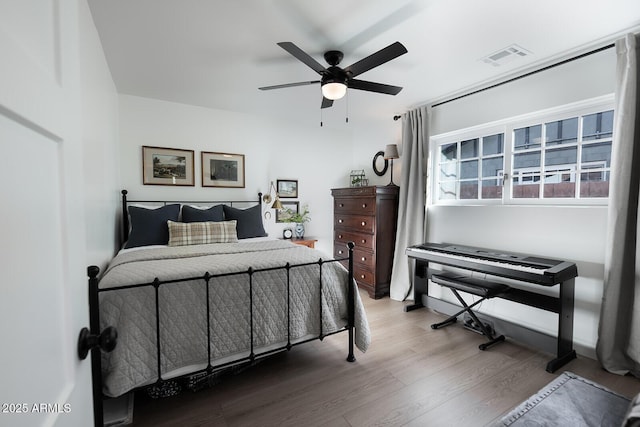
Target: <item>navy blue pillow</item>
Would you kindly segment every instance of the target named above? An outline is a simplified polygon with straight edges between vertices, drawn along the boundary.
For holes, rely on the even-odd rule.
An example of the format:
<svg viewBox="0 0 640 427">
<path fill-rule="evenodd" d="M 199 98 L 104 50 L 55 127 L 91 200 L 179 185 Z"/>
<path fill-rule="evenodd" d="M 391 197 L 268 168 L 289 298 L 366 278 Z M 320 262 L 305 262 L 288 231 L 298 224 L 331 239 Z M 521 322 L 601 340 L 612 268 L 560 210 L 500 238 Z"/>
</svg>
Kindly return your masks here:
<svg viewBox="0 0 640 427">
<path fill-rule="evenodd" d="M 182 208 L 182 222 L 207 222 L 211 221 L 216 222 L 224 221 L 224 216 L 223 205 L 217 205 L 212 207 L 208 209 L 199 209 L 191 206 L 185 205 Z"/>
<path fill-rule="evenodd" d="M 224 206 L 224 210 L 225 220 L 236 220 L 237 222 L 236 228 L 238 239 L 268 236 L 263 227 L 261 206 L 259 205 L 246 209 L 238 209 L 225 205 Z"/>
<path fill-rule="evenodd" d="M 150 209 L 134 206 L 128 206 L 131 230 L 125 248 L 129 248 L 152 245 L 167 245 L 169 238 L 169 234 L 167 220 L 178 221 L 180 206 L 179 204 L 173 204 L 154 209 Z"/>
</svg>

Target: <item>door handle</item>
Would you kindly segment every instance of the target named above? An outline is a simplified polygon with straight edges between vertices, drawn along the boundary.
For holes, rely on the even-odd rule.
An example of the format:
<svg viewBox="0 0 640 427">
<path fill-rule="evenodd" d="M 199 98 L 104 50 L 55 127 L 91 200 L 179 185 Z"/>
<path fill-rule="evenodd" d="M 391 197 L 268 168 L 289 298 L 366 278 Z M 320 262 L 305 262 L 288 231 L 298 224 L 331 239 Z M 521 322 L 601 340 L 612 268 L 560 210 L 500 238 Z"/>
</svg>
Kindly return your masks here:
<svg viewBox="0 0 640 427">
<path fill-rule="evenodd" d="M 90 350 L 97 346 L 104 352 L 110 352 L 115 349 L 117 342 L 117 332 L 116 328 L 111 326 L 104 329 L 99 335 L 91 334 L 88 328 L 82 328 L 79 335 L 77 348 L 79 360 L 84 360 L 87 356 Z"/>
</svg>

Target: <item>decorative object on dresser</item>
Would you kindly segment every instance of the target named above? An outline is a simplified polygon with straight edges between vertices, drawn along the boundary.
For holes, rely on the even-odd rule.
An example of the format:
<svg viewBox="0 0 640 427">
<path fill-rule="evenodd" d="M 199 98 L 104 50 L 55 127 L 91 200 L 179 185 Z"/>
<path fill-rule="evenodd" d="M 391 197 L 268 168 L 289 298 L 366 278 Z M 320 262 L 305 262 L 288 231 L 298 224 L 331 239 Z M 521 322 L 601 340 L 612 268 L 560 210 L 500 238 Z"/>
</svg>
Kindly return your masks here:
<svg viewBox="0 0 640 427">
<path fill-rule="evenodd" d="M 393 181 L 393 159 L 395 159 L 399 158 L 399 156 L 398 149 L 396 144 L 389 144 L 385 146 L 384 159 L 387 160 L 391 160 L 390 166 L 391 174 L 391 179 L 389 184 L 387 185 L 391 186 L 395 186 L 396 185 Z"/>
<path fill-rule="evenodd" d="M 368 186 L 368 180 L 369 179 L 365 178 L 365 174 L 364 170 L 352 170 L 350 173 L 350 186 L 353 187 L 357 187 Z"/>
<path fill-rule="evenodd" d="M 245 156 L 241 154 L 237 154 L 210 152 L 201 152 L 202 187 L 218 187 L 245 188 Z"/>
<path fill-rule="evenodd" d="M 354 257 L 354 277 L 360 287 L 366 290 L 371 298 L 380 298 L 389 294 L 389 290 L 395 243 L 398 211 L 398 202 L 399 186 L 369 186 L 359 187 L 331 189 L 334 200 L 334 256 L 343 257 L 346 253 L 343 247 L 345 243 L 351 241 L 355 242 Z"/>
<path fill-rule="evenodd" d="M 143 185 L 161 185 L 184 186 L 194 186 L 194 150 L 188 150 L 162 147 L 142 146 L 143 170 Z"/>
<path fill-rule="evenodd" d="M 384 156 L 385 152 L 381 150 L 376 153 L 373 158 L 372 166 L 374 173 L 378 176 L 383 176 L 386 172 L 388 168 L 388 160 Z M 379 164 L 380 158 L 382 158 L 382 164 Z"/>
</svg>

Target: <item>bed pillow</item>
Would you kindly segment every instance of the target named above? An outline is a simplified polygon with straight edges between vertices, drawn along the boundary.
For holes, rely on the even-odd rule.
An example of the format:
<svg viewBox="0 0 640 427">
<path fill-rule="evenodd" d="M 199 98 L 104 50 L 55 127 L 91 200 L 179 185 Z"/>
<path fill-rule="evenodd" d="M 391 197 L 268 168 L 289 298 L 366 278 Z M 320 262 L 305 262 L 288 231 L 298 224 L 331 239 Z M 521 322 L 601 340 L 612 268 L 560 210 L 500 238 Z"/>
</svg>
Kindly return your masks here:
<svg viewBox="0 0 640 427">
<path fill-rule="evenodd" d="M 263 226 L 261 205 L 257 205 L 253 207 L 245 209 L 239 209 L 224 205 L 223 208 L 224 210 L 225 220 L 237 220 L 237 233 L 238 239 L 267 236 Z"/>
<path fill-rule="evenodd" d="M 174 246 L 195 245 L 217 243 L 234 243 L 238 241 L 236 230 L 236 220 L 231 221 L 205 222 L 188 222 L 190 223 L 168 221 L 168 227 L 169 237 L 168 246 Z"/>
<path fill-rule="evenodd" d="M 180 211 L 180 204 L 171 204 L 154 209 L 132 206 L 128 207 L 131 229 L 129 234 L 129 238 L 124 247 L 129 248 L 152 245 L 166 245 L 169 239 L 169 235 L 167 225 L 168 220 L 177 221 Z"/>
<path fill-rule="evenodd" d="M 207 209 L 200 209 L 192 206 L 184 205 L 182 208 L 182 221 L 188 223 L 193 222 L 224 221 L 224 216 L 223 205 L 217 205 Z"/>
</svg>

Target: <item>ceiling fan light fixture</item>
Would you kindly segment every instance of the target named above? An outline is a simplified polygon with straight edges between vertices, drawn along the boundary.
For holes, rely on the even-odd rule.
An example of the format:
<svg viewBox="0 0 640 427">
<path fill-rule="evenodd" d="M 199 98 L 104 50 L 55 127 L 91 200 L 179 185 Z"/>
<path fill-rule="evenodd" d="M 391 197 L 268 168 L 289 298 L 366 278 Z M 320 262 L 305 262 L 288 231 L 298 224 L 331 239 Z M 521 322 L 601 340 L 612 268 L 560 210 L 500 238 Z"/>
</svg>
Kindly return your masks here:
<svg viewBox="0 0 640 427">
<path fill-rule="evenodd" d="M 323 84 L 321 89 L 324 97 L 330 100 L 336 100 L 340 99 L 345 96 L 347 90 L 347 86 L 344 82 L 339 82 L 331 81 Z"/>
</svg>

